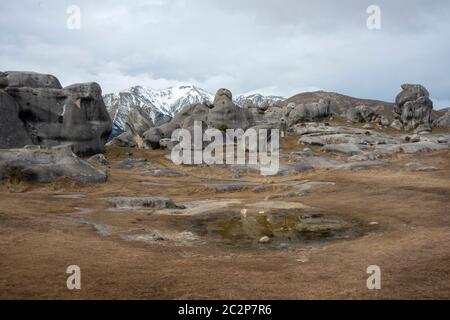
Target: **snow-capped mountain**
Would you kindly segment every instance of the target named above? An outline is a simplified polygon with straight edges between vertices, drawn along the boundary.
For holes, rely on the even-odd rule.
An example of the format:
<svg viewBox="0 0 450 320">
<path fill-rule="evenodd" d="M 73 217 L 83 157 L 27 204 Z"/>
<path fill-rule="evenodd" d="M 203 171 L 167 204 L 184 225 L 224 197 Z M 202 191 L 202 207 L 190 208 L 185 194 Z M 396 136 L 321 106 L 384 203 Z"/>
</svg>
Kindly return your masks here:
<svg viewBox="0 0 450 320">
<path fill-rule="evenodd" d="M 276 102 L 280 102 L 286 100 L 286 99 L 280 96 L 265 96 L 261 94 L 255 93 L 251 94 L 245 94 L 235 97 L 235 103 L 240 106 L 244 106 L 244 105 L 248 100 L 252 101 L 253 104 L 259 106 L 266 102 L 270 103 L 271 104 Z"/>
<path fill-rule="evenodd" d="M 157 125 L 169 121 L 174 115 L 185 107 L 192 104 L 207 102 L 213 103 L 214 95 L 204 90 L 193 85 L 185 86 L 172 87 L 165 89 L 153 89 L 140 86 L 136 86 L 118 93 L 111 93 L 103 96 L 104 101 L 113 121 L 113 131 L 112 136 L 116 136 L 123 132 L 125 123 L 129 112 L 136 107 L 141 108 Z M 237 105 L 241 106 L 249 99 L 258 105 L 266 101 L 271 102 L 285 100 L 281 97 L 270 96 L 266 97 L 259 94 L 253 94 L 245 95 L 236 96 L 234 100 Z"/>
<path fill-rule="evenodd" d="M 137 86 L 121 92 L 103 95 L 104 101 L 113 121 L 113 136 L 123 132 L 125 122 L 130 111 L 136 107 L 141 108 L 144 112 L 148 114 L 155 124 L 161 124 L 168 121 L 179 111 L 186 106 L 192 104 L 205 102 L 214 100 L 214 96 L 208 92 L 195 86 L 182 86 L 169 88 L 160 90 Z"/>
</svg>

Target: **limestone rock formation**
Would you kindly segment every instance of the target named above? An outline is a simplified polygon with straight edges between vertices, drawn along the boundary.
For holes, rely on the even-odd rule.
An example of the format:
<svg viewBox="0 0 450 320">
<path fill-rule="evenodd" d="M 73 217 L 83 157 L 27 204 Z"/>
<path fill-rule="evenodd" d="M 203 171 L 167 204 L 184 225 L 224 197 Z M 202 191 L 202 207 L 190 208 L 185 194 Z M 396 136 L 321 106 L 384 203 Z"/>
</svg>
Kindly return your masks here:
<svg viewBox="0 0 450 320">
<path fill-rule="evenodd" d="M 25 129 L 24 123 L 19 119 L 19 107 L 12 97 L 0 90 L 0 148 L 12 148 L 21 147 L 27 145 L 32 144 L 31 140 L 27 133 Z"/>
<path fill-rule="evenodd" d="M 234 104 L 232 94 L 229 90 L 225 89 L 219 89 L 216 95 L 213 104 L 213 108 L 208 112 L 207 122 L 208 126 L 219 129 L 224 128 L 235 129 L 240 128 L 244 129 L 248 128 L 251 124 L 249 120 L 250 116 L 247 110 L 239 107 Z"/>
<path fill-rule="evenodd" d="M 285 110 L 283 118 L 285 118 L 289 126 L 304 122 L 315 121 L 319 120 L 322 118 L 327 117 L 331 115 L 330 104 L 330 100 L 321 99 L 318 103 L 313 102 L 305 104 L 299 104 L 291 103 L 287 105 Z"/>
<path fill-rule="evenodd" d="M 112 140 L 109 144 L 124 147 L 133 147 L 144 148 L 144 142 L 142 137 L 144 133 L 154 126 L 151 118 L 147 114 L 143 112 L 141 108 L 134 108 L 128 115 L 125 124 L 125 132 Z"/>
<path fill-rule="evenodd" d="M 80 159 L 71 151 L 70 147 L 66 147 L 62 146 L 53 148 L 49 148 L 37 146 L 31 146 L 21 149 L 13 149 L 5 151 L 0 151 L 0 181 L 8 178 L 34 182 L 46 183 L 55 181 L 62 178 L 70 178 L 80 183 L 102 183 L 106 181 L 107 175 L 103 172 L 95 168 L 87 162 Z"/>
<path fill-rule="evenodd" d="M 361 123 L 361 122 L 365 123 L 374 122 L 379 119 L 379 116 L 377 112 L 372 108 L 365 106 L 355 106 L 357 107 L 348 109 L 347 114 L 347 120 L 352 123 Z"/>
<path fill-rule="evenodd" d="M 233 101 L 232 94 L 228 89 L 219 89 L 216 95 L 213 104 L 207 103 L 194 104 L 186 107 L 175 116 L 170 122 L 154 128 L 150 129 L 143 134 L 143 139 L 147 148 L 155 149 L 160 147 L 160 141 L 163 140 L 167 143 L 166 139 L 170 139 L 173 132 L 177 129 L 187 129 L 191 130 L 195 121 L 199 121 L 203 123 L 204 127 L 215 128 L 221 130 L 241 128 L 245 130 L 254 124 L 252 113 L 246 108 L 241 108 L 235 105 Z"/>
<path fill-rule="evenodd" d="M 450 127 L 450 109 L 445 115 L 438 119 L 436 124 L 439 126 L 441 126 Z"/>
<path fill-rule="evenodd" d="M 34 72 L 30 72 L 9 71 L 0 74 L 0 83 L 2 83 L 2 78 L 5 79 L 5 83 L 4 87 L 22 87 L 39 88 L 62 89 L 62 87 L 58 79 L 52 75 L 42 74 Z"/>
<path fill-rule="evenodd" d="M 394 112 L 397 119 L 402 123 L 403 127 L 407 130 L 427 131 L 431 131 L 432 122 L 431 119 L 431 113 L 433 109 L 433 103 L 429 97 L 429 92 L 422 85 L 414 84 L 402 84 L 402 91 L 398 94 L 394 108 Z"/>
<path fill-rule="evenodd" d="M 6 148 L 10 147 L 22 147 L 29 144 L 49 146 L 70 145 L 75 153 L 79 155 L 88 155 L 104 152 L 104 147 L 111 130 L 111 121 L 102 98 L 101 89 L 97 83 L 76 84 L 62 88 L 56 77 L 29 72 L 6 72 L 0 74 L 0 82 L 3 88 L 1 92 L 0 108 L 10 115 L 6 118 L 0 117 L 0 145 Z M 4 133 L 6 127 L 19 133 L 20 138 L 12 140 Z M 14 102 L 17 106 L 17 119 L 14 115 Z M 23 127 L 24 128 L 29 139 L 23 138 Z"/>
</svg>

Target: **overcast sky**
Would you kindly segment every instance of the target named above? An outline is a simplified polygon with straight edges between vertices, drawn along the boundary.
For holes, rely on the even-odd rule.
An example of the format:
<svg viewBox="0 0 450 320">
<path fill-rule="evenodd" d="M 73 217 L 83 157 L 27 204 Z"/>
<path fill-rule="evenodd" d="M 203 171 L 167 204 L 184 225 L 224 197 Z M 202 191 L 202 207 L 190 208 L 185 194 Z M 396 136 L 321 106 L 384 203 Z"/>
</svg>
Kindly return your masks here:
<svg viewBox="0 0 450 320">
<path fill-rule="evenodd" d="M 450 0 L 400 0 L 391 1 L 359 0 L 350 1 L 254 0 L 135 0 L 131 1 L 31 0 L 10 1 L 0 0 L 0 70 L 28 70 L 54 74 L 66 85 L 77 82 L 98 81 L 105 93 L 140 85 L 158 88 L 181 84 L 195 84 L 212 92 L 226 86 L 236 94 L 256 91 L 266 94 L 289 96 L 307 90 L 323 89 L 360 97 L 393 101 L 402 83 L 421 83 L 428 88 L 437 107 L 450 107 Z M 381 7 L 381 30 L 368 30 L 366 22 L 369 15 L 366 10 L 372 3 Z M 81 11 L 81 29 L 73 30 L 67 29 L 67 8 L 71 5 L 78 5 Z"/>
</svg>

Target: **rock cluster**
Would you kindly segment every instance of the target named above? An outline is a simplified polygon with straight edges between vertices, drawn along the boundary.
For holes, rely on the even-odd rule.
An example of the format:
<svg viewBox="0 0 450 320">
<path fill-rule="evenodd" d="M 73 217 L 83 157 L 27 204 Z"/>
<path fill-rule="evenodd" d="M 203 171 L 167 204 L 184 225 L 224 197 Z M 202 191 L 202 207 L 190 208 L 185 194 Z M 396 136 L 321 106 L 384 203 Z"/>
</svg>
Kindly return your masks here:
<svg viewBox="0 0 450 320">
<path fill-rule="evenodd" d="M 143 140 L 146 147 L 151 149 L 160 148 L 162 139 L 167 146 L 167 139 L 171 139 L 172 132 L 179 128 L 192 130 L 195 121 L 201 121 L 205 127 L 214 128 L 221 130 L 241 128 L 245 130 L 253 125 L 254 121 L 251 112 L 247 109 L 236 106 L 233 102 L 232 93 L 226 89 L 219 89 L 216 95 L 213 104 L 203 103 L 190 105 L 181 111 L 169 122 L 158 127 L 151 128 L 143 134 Z"/>
<path fill-rule="evenodd" d="M 28 72 L 0 72 L 0 108 L 2 112 L 0 119 L 0 148 L 19 148 L 28 145 L 56 146 L 63 145 L 70 145 L 75 153 L 79 155 L 89 155 L 104 152 L 105 143 L 111 131 L 111 121 L 102 98 L 101 87 L 96 83 L 76 84 L 63 88 L 57 78 L 51 75 Z"/>
</svg>

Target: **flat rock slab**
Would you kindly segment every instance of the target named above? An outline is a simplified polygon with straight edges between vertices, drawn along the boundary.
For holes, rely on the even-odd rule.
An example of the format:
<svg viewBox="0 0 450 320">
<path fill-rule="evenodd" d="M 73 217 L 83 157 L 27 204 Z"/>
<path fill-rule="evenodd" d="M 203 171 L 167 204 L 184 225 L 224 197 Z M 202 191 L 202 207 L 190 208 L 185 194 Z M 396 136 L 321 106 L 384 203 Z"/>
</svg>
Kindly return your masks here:
<svg viewBox="0 0 450 320">
<path fill-rule="evenodd" d="M 250 190 L 261 191 L 261 185 L 259 184 L 244 182 L 225 182 L 221 183 L 207 184 L 206 186 L 213 189 L 217 192 L 221 193 L 228 192 L 235 192 L 245 190 Z"/>
<path fill-rule="evenodd" d="M 161 169 L 154 169 L 144 172 L 143 175 L 146 175 L 156 177 L 182 177 L 187 176 L 185 173 L 173 170 L 163 168 Z"/>
<path fill-rule="evenodd" d="M 424 167 L 419 167 L 414 170 L 417 172 L 432 172 L 439 171 L 440 169 L 436 167 L 432 166 L 422 166 Z"/>
<path fill-rule="evenodd" d="M 27 181 L 46 183 L 52 182 L 62 178 L 70 178 L 80 183 L 104 183 L 107 179 L 106 173 L 97 169 L 85 161 L 77 157 L 68 147 L 44 148 L 34 146 L 21 149 L 13 149 L 0 152 L 0 180 L 12 177 Z"/>
<path fill-rule="evenodd" d="M 281 186 L 286 187 L 290 190 L 289 192 L 280 194 L 271 195 L 265 198 L 268 200 L 281 199 L 296 196 L 303 196 L 310 192 L 314 191 L 316 189 L 327 186 L 334 186 L 335 184 L 334 182 L 330 182 L 312 181 L 304 180 L 306 181 L 299 181 L 289 182 L 281 184 Z"/>
<path fill-rule="evenodd" d="M 142 209 L 146 208 L 163 209 L 182 209 L 185 207 L 176 205 L 172 200 L 168 198 L 156 197 L 113 197 L 104 199 L 114 204 L 116 208 L 121 209 Z"/>
<path fill-rule="evenodd" d="M 409 154 L 413 154 L 427 152 L 440 150 L 449 148 L 446 145 L 427 141 L 421 141 L 421 142 L 405 144 L 402 144 L 400 147 L 403 152 Z"/>
<path fill-rule="evenodd" d="M 147 159 L 143 158 L 130 158 L 128 159 L 123 161 L 117 164 L 114 164 L 113 167 L 119 169 L 132 169 L 136 167 L 143 166 L 147 164 L 149 164 L 148 163 Z"/>
<path fill-rule="evenodd" d="M 376 168 L 387 166 L 387 162 L 377 161 L 365 161 L 363 162 L 353 162 L 355 163 L 350 162 L 337 167 L 336 169 L 346 170 L 355 171 L 371 169 Z"/>
<path fill-rule="evenodd" d="M 346 144 L 328 144 L 324 146 L 321 150 L 324 152 L 327 152 L 336 154 L 340 154 L 348 156 L 352 156 L 357 155 L 362 153 L 361 149 L 358 145 L 349 143 L 344 143 Z"/>
</svg>

